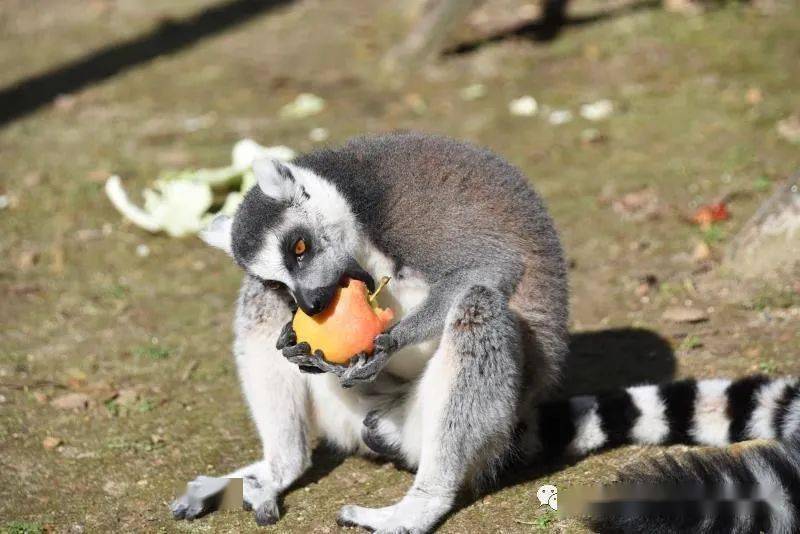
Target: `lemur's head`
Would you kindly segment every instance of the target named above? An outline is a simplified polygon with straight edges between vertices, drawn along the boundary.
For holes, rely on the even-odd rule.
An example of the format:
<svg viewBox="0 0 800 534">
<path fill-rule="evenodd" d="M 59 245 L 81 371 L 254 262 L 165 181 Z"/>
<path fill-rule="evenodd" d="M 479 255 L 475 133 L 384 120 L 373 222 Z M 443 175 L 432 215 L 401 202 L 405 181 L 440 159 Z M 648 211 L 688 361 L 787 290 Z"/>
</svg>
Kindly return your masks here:
<svg viewBox="0 0 800 534">
<path fill-rule="evenodd" d="M 218 216 L 200 236 L 204 241 L 227 252 L 248 273 L 263 280 L 285 284 L 302 310 L 309 315 L 317 314 L 328 306 L 342 280 L 347 277 L 361 280 L 374 290 L 374 279 L 356 262 L 355 255 L 359 245 L 358 225 L 347 201 L 331 183 L 307 169 L 274 160 L 266 159 L 255 162 L 253 168 L 259 184 L 247 193 L 234 217 Z"/>
</svg>

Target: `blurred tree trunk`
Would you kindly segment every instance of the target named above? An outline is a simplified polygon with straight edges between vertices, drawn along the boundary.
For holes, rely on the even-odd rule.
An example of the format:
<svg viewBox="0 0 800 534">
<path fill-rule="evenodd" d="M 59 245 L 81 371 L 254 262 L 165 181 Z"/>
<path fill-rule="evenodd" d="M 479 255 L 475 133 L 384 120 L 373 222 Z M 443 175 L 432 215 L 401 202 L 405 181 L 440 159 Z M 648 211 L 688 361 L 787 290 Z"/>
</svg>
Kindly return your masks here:
<svg viewBox="0 0 800 534">
<path fill-rule="evenodd" d="M 389 51 L 381 62 L 381 67 L 386 76 L 398 76 L 402 77 L 410 74 L 431 57 L 440 51 L 447 37 L 456 26 L 466 18 L 468 14 L 480 4 L 482 0 L 412 0 L 411 10 L 418 19 L 404 40 Z"/>
<path fill-rule="evenodd" d="M 800 173 L 798 173 L 761 205 L 755 214 L 746 224 L 729 246 L 725 259 L 726 266 L 736 274 L 744 278 L 771 278 L 791 276 L 800 272 Z"/>
</svg>

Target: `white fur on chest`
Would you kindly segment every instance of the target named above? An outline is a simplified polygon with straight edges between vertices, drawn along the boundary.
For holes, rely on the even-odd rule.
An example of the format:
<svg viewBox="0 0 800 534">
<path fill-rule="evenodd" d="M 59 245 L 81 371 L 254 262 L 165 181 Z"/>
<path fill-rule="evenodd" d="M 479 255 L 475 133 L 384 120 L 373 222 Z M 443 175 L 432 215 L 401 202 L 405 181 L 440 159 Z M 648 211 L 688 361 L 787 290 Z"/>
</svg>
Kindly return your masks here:
<svg viewBox="0 0 800 534">
<path fill-rule="evenodd" d="M 388 306 L 393 310 L 396 322 L 405 317 L 427 298 L 429 291 L 429 285 L 421 274 L 405 266 L 397 272 L 395 263 L 380 251 L 371 243 L 366 240 L 361 248 L 358 259 L 361 266 L 372 275 L 376 282 L 383 276 L 390 276 L 391 280 L 381 293 L 379 299 L 382 306 Z M 387 367 L 388 371 L 404 378 L 411 379 L 419 375 L 437 347 L 438 339 L 402 349 L 393 356 Z"/>
</svg>

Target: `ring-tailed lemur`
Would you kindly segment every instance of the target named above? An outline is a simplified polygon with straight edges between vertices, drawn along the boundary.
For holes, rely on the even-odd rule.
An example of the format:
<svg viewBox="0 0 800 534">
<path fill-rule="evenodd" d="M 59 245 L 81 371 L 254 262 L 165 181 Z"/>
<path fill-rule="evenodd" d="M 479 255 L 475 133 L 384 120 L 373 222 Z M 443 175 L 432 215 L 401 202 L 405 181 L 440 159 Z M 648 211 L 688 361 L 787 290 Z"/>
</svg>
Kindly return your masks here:
<svg viewBox="0 0 800 534">
<path fill-rule="evenodd" d="M 655 443 L 683 440 L 714 444 L 727 443 L 723 434 L 726 386 L 715 382 L 696 386 L 642 387 L 595 399 L 585 397 L 539 409 L 554 391 L 567 348 L 567 280 L 559 239 L 542 202 L 520 171 L 489 151 L 448 139 L 414 133 L 356 138 L 340 148 L 309 153 L 288 163 L 266 160 L 253 165 L 259 184 L 248 192 L 233 219 L 218 217 L 203 234 L 205 241 L 229 253 L 246 273 L 237 306 L 234 350 L 242 386 L 263 445 L 263 459 L 227 476 L 244 478 L 244 496 L 260 525 L 277 521 L 279 496 L 309 467 L 312 442 L 318 436 L 347 451 L 392 457 L 417 471 L 414 483 L 404 498 L 392 506 L 376 509 L 345 505 L 338 521 L 382 532 L 424 532 L 432 529 L 450 510 L 459 490 L 489 478 L 504 464 L 564 450 L 579 454 L 624 441 Z M 374 285 L 374 277 L 393 276 L 384 296 L 399 320 L 376 340 L 373 356 L 354 358 L 348 366 L 331 365 L 296 340 L 289 324 L 295 303 L 311 315 L 325 308 L 346 276 Z M 184 496 L 171 505 L 176 518 L 192 518 L 206 511 L 188 507 Z M 751 436 L 765 430 L 753 422 Z"/>
</svg>

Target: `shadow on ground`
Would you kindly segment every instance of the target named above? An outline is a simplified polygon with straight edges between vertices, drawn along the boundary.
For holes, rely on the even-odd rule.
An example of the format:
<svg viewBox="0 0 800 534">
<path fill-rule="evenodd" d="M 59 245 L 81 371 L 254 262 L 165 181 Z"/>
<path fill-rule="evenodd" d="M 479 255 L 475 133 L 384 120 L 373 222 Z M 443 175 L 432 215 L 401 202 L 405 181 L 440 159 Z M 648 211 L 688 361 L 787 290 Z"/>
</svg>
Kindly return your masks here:
<svg viewBox="0 0 800 534">
<path fill-rule="evenodd" d="M 650 330 L 635 328 L 621 328 L 573 334 L 570 341 L 570 351 L 565 368 L 566 372 L 563 384 L 565 393 L 570 396 L 592 393 L 602 390 L 615 389 L 643 383 L 658 383 L 668 381 L 674 378 L 676 370 L 676 360 L 670 343 L 658 334 Z"/>
<path fill-rule="evenodd" d="M 545 4 L 540 18 L 533 21 L 527 21 L 474 40 L 458 44 L 445 51 L 445 55 L 457 55 L 471 53 L 485 45 L 515 38 L 520 38 L 538 42 L 546 42 L 554 40 L 567 27 L 591 24 L 644 9 L 653 9 L 660 6 L 660 0 L 647 0 L 628 5 L 601 11 L 589 15 L 577 16 L 569 16 L 566 11 L 570 0 L 548 0 Z"/>
<path fill-rule="evenodd" d="M 100 82 L 126 70 L 164 55 L 172 54 L 195 44 L 204 39 L 233 28 L 257 16 L 291 2 L 291 0 L 232 0 L 205 9 L 190 17 L 179 21 L 167 21 L 148 33 L 132 39 L 110 45 L 73 62 L 20 81 L 15 84 L 0 90 L 0 125 L 22 117 L 51 102 L 60 95 L 74 92 L 90 84 Z"/>
<path fill-rule="evenodd" d="M 592 393 L 601 390 L 615 389 L 642 383 L 657 383 L 672 380 L 675 372 L 675 359 L 671 346 L 663 337 L 649 330 L 633 328 L 621 328 L 573 334 L 570 341 L 570 352 L 567 362 L 567 372 L 564 383 L 564 393 L 570 396 Z M 492 494 L 509 487 L 527 483 L 563 469 L 579 460 L 579 458 L 561 458 L 528 466 L 516 466 L 508 471 L 487 494 Z M 313 452 L 311 468 L 297 481 L 287 493 L 317 482 L 327 476 L 345 460 L 345 455 L 323 444 Z M 473 503 L 474 496 L 464 495 L 450 515 Z M 283 501 L 281 503 L 282 516 L 285 512 Z M 396 464 L 398 468 L 407 469 L 401 465 Z"/>
<path fill-rule="evenodd" d="M 572 334 L 570 342 L 570 351 L 567 360 L 563 391 L 566 396 L 582 395 L 617 389 L 644 383 L 662 383 L 673 379 L 676 371 L 676 361 L 670 343 L 654 331 L 636 328 L 620 328 Z M 515 465 L 504 473 L 493 487 L 483 495 L 491 495 L 504 489 L 530 482 L 560 471 L 580 461 L 580 457 L 558 457 L 527 465 Z M 463 495 L 457 506 L 448 517 L 473 503 L 476 495 Z"/>
</svg>

